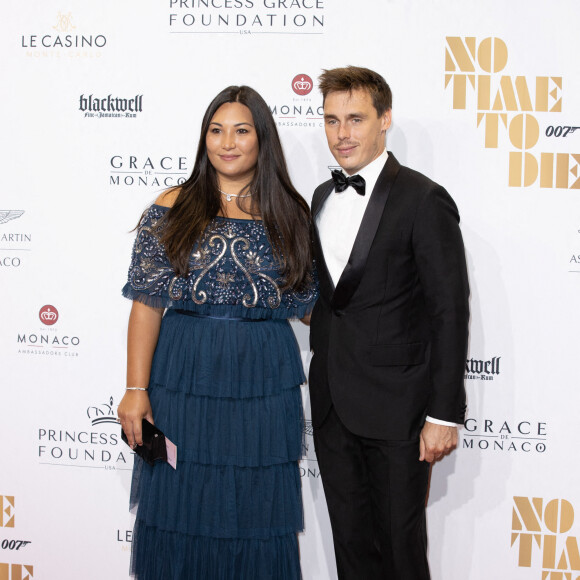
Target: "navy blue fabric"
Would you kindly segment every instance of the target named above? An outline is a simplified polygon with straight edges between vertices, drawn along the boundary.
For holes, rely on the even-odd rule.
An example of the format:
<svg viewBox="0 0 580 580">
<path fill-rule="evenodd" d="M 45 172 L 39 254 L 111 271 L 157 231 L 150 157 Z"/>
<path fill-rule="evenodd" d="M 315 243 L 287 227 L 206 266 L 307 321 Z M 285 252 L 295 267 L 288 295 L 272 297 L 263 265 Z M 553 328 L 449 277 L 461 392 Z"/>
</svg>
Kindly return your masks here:
<svg viewBox="0 0 580 580">
<path fill-rule="evenodd" d="M 177 471 L 166 464 L 147 465 L 136 456 L 131 494 L 132 507 L 137 506 L 132 558 L 132 573 L 140 580 L 296 580 L 301 578 L 296 533 L 303 528 L 301 485 L 297 462 L 302 454 L 303 421 L 300 386 L 305 380 L 297 342 L 287 319 L 306 315 L 312 308 L 317 296 L 314 284 L 303 293 L 280 292 L 281 281 L 262 222 L 216 218 L 192 254 L 188 278 L 176 277 L 157 236 L 166 208 L 154 205 L 148 210 L 139 228 L 124 296 L 157 307 L 167 307 L 153 361 L 149 390 L 155 423 L 178 448 Z M 189 317 L 179 310 L 198 314 Z"/>
<path fill-rule="evenodd" d="M 145 214 L 138 229 L 127 282 L 122 293 L 128 298 L 142 302 L 150 306 L 190 310 L 204 314 L 223 317 L 272 318 L 300 318 L 312 310 L 317 291 L 314 283 L 303 292 L 280 292 L 282 281 L 279 274 L 280 265 L 275 261 L 262 221 L 232 219 L 217 217 L 210 223 L 204 237 L 191 253 L 189 264 L 190 274 L 185 278 L 176 275 L 159 240 L 158 230 L 163 227 L 163 218 L 168 208 L 153 204 Z"/>
</svg>

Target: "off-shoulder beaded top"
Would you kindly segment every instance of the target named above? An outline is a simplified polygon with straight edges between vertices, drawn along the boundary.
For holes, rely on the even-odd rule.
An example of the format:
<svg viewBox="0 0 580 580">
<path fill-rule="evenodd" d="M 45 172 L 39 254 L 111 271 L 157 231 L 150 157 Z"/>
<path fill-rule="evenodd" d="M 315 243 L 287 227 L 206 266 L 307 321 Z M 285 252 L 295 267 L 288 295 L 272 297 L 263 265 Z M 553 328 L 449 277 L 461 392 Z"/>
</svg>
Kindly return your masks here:
<svg viewBox="0 0 580 580">
<path fill-rule="evenodd" d="M 127 283 L 123 289 L 123 294 L 128 298 L 142 302 L 150 306 L 190 310 L 201 314 L 255 318 L 299 318 L 307 314 L 312 308 L 317 297 L 315 278 L 303 292 L 282 291 L 283 281 L 263 224 L 260 220 L 226 218 L 218 216 L 212 220 L 200 242 L 194 247 L 189 260 L 189 273 L 187 277 L 176 276 L 158 236 L 163 226 L 163 217 L 169 208 L 153 204 L 145 213 L 138 228 L 133 250 Z"/>
</svg>

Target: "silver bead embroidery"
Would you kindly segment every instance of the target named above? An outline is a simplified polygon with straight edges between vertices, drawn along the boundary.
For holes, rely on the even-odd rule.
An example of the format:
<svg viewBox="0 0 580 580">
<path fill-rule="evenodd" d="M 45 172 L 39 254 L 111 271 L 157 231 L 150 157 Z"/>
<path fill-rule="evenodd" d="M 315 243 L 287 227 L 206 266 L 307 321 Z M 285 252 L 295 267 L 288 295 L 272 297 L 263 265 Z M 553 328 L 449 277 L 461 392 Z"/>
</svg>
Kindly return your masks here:
<svg viewBox="0 0 580 580">
<path fill-rule="evenodd" d="M 192 300 L 195 304 L 238 305 L 247 308 L 261 307 L 271 309 L 296 307 L 311 302 L 316 295 L 314 284 L 299 294 L 295 292 L 281 292 L 280 266 L 274 257 L 262 222 L 216 218 L 211 221 L 205 234 L 190 254 L 189 273 L 186 277 L 177 276 L 167 258 L 159 238 L 163 222 L 156 223 L 164 216 L 164 210 L 158 206 L 152 206 L 138 231 L 134 247 L 132 263 L 129 274 L 129 282 L 134 289 L 153 297 L 166 297 L 170 300 L 182 302 Z"/>
</svg>

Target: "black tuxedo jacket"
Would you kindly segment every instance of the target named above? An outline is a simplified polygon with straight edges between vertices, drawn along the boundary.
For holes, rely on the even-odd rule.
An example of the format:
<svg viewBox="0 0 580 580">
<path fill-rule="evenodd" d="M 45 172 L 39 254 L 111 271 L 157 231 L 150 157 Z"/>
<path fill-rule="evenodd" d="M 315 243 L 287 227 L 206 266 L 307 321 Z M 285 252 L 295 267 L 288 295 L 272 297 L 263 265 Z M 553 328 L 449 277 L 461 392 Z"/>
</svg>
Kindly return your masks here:
<svg viewBox="0 0 580 580">
<path fill-rule="evenodd" d="M 347 428 L 359 436 L 389 440 L 408 440 L 417 438 L 426 416 L 463 424 L 465 409 L 464 371 L 467 350 L 469 311 L 469 290 L 464 250 L 456 204 L 444 189 L 421 174 L 399 164 L 391 152 L 373 190 L 346 267 L 335 288 L 326 266 L 315 220 L 334 185 L 331 179 L 315 189 L 312 204 L 314 224 L 314 250 L 320 285 L 320 296 L 312 313 L 310 343 L 313 353 L 309 375 L 313 427 L 320 427 L 332 405 Z"/>
</svg>

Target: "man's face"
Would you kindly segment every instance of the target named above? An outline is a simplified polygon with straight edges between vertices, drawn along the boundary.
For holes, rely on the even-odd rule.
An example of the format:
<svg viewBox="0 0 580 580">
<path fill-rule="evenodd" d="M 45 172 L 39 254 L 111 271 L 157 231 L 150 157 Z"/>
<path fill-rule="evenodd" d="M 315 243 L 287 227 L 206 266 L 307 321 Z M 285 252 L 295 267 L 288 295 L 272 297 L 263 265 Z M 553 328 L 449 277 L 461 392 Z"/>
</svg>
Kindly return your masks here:
<svg viewBox="0 0 580 580">
<path fill-rule="evenodd" d="M 325 130 L 329 147 L 336 160 L 349 176 L 355 174 L 375 159 L 383 152 L 385 145 L 385 134 L 391 123 L 391 109 L 387 110 L 384 114 L 379 117 L 373 105 L 370 94 L 365 89 L 358 89 L 351 92 L 332 92 L 327 95 L 324 105 Z"/>
</svg>

